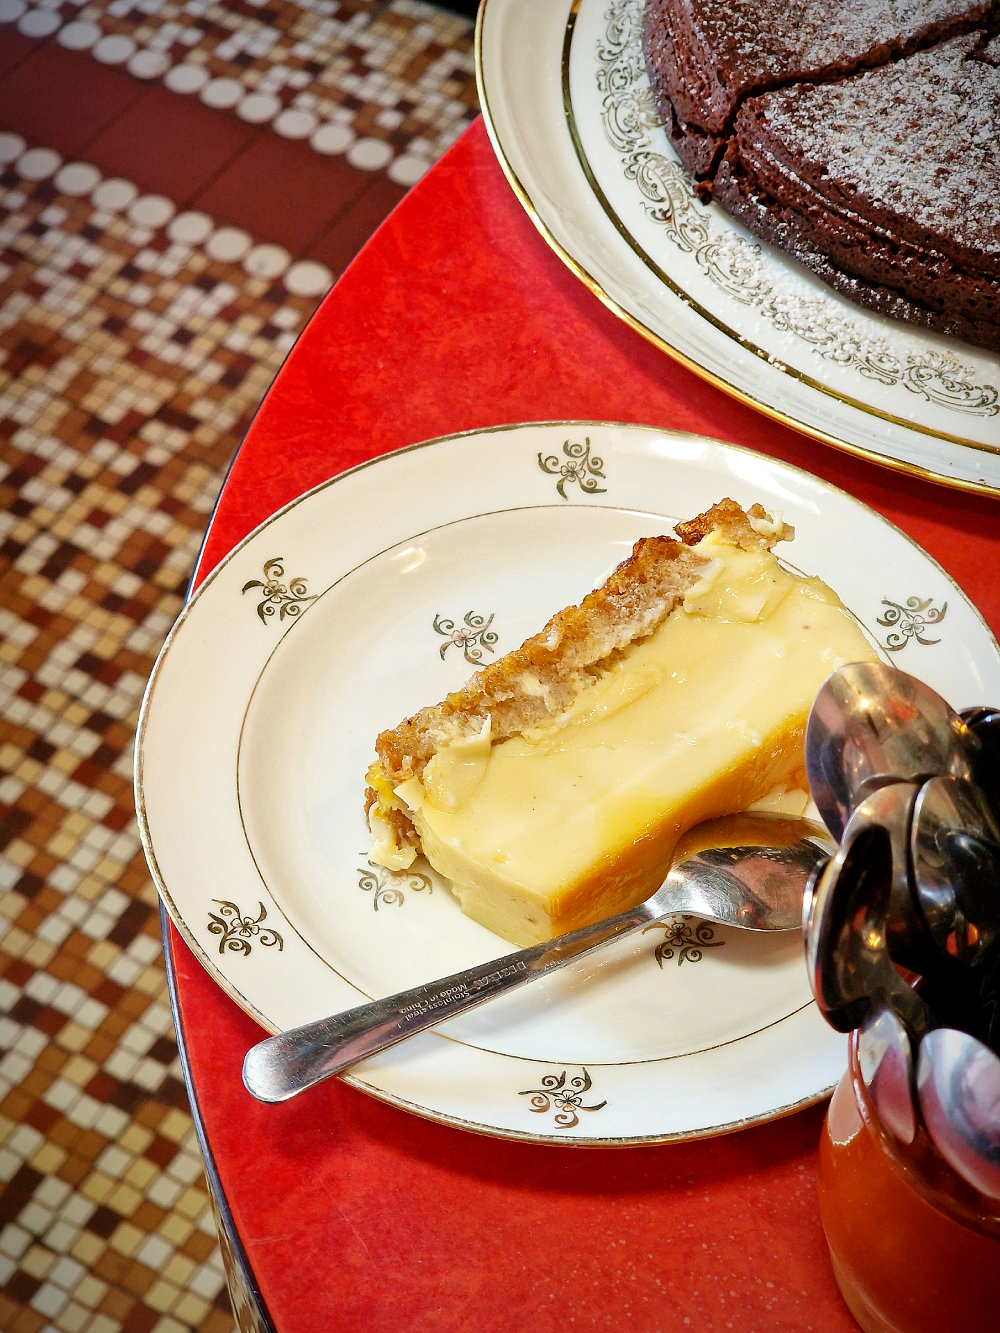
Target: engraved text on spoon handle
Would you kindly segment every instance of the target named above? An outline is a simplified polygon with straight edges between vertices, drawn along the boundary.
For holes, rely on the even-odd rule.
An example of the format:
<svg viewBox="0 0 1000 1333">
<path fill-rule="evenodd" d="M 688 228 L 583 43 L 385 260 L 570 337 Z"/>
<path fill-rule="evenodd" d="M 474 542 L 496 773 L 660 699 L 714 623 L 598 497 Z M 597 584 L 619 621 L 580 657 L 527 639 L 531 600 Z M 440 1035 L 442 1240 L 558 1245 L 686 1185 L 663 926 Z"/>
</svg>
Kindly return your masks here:
<svg viewBox="0 0 1000 1333">
<path fill-rule="evenodd" d="M 265 1102 L 283 1101 L 308 1087 L 427 1028 L 550 973 L 614 939 L 646 925 L 660 914 L 646 902 L 627 912 L 544 943 L 478 965 L 444 978 L 294 1029 L 261 1042 L 248 1053 L 244 1066 L 244 1083 L 254 1096 Z"/>
</svg>

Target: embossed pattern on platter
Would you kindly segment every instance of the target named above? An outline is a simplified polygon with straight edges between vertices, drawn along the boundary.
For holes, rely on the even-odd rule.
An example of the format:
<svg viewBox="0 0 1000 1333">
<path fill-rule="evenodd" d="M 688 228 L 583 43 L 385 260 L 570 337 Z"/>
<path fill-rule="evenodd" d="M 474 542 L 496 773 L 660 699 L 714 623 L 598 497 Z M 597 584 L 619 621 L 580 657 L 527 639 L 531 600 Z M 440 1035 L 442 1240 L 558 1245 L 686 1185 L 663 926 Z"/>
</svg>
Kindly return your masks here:
<svg viewBox="0 0 1000 1333">
<path fill-rule="evenodd" d="M 263 579 L 252 579 L 243 585 L 242 594 L 258 588 L 260 599 L 256 609 L 259 617 L 264 625 L 277 612 L 279 621 L 298 616 L 305 605 L 317 598 L 317 594 L 308 594 L 305 578 L 297 576 L 289 580 L 287 585 L 281 581 L 284 577 L 283 557 L 267 559 L 263 567 Z"/>
<path fill-rule="evenodd" d="M 445 637 L 445 642 L 439 646 L 439 654 L 442 662 L 449 648 L 456 645 L 462 648 L 465 661 L 473 665 L 482 664 L 482 648 L 493 653 L 500 636 L 491 627 L 494 617 L 493 613 L 486 617 L 471 611 L 464 616 L 464 624 L 456 626 L 455 620 L 435 614 L 432 627 L 437 633 Z"/>
<path fill-rule="evenodd" d="M 714 939 L 714 928 L 705 921 L 697 921 L 692 925 L 695 918 L 685 914 L 645 927 L 643 935 L 650 930 L 663 929 L 664 938 L 654 951 L 654 957 L 661 970 L 665 961 L 671 961 L 676 955 L 678 967 L 686 961 L 694 963 L 702 960 L 705 949 L 722 947 L 726 941 Z"/>
<path fill-rule="evenodd" d="M 602 97 L 602 124 L 607 140 L 620 156 L 626 178 L 634 181 L 642 195 L 642 209 L 682 254 L 690 254 L 703 274 L 726 296 L 759 312 L 777 332 L 797 336 L 824 358 L 886 387 L 899 386 L 937 406 L 968 415 L 990 417 L 1000 413 L 1000 391 L 994 384 L 976 384 L 973 369 L 962 365 L 955 353 L 927 350 L 916 353 L 894 350 L 883 337 L 871 337 L 860 323 L 844 312 L 833 297 L 779 291 L 770 280 L 762 246 L 731 229 L 712 235 L 713 208 L 699 204 L 682 164 L 653 147 L 660 126 L 644 63 L 641 40 L 642 0 L 616 0 L 605 12 L 606 31 L 597 48 L 597 88 Z"/>
<path fill-rule="evenodd" d="M 258 903 L 258 915 L 255 920 L 248 914 L 244 915 L 236 904 L 227 900 L 213 900 L 219 907 L 219 913 L 209 912 L 209 921 L 207 928 L 210 933 L 221 937 L 218 952 L 223 955 L 227 951 L 248 956 L 252 950 L 252 941 L 256 941 L 266 948 L 277 946 L 279 952 L 283 950 L 283 940 L 281 935 L 271 927 L 261 927 L 267 916 L 266 908 L 262 902 Z"/>
<path fill-rule="evenodd" d="M 537 458 L 539 468 L 547 474 L 560 477 L 555 486 L 562 500 L 568 499 L 565 488 L 567 484 L 577 484 L 582 492 L 588 494 L 604 494 L 608 488 L 598 486 L 597 481 L 606 479 L 603 458 L 591 456 L 589 435 L 582 444 L 566 440 L 561 449 L 566 461 L 562 463 L 556 455 L 545 456 L 539 451 Z"/>
</svg>

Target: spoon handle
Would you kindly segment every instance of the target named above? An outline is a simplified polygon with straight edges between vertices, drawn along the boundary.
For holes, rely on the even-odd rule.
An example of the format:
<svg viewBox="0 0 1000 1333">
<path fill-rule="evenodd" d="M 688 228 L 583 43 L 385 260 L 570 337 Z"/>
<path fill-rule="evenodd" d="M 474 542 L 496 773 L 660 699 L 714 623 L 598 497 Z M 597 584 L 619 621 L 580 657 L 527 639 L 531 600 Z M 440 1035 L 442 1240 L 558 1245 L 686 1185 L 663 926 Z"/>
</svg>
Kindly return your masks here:
<svg viewBox="0 0 1000 1333">
<path fill-rule="evenodd" d="M 358 1062 L 439 1023 L 537 979 L 662 916 L 660 894 L 654 909 L 648 901 L 622 914 L 537 945 L 492 960 L 446 977 L 290 1030 L 261 1041 L 248 1052 L 243 1067 L 243 1081 L 248 1091 L 261 1102 L 278 1103 Z"/>
</svg>

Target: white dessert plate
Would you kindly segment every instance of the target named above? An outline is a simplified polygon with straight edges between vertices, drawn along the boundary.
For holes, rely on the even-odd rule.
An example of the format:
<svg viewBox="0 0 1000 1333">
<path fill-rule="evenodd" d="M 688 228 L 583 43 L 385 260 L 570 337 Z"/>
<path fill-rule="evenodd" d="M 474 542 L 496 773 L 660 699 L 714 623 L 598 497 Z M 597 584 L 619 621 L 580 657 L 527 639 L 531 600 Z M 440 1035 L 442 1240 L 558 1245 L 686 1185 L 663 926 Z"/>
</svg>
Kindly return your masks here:
<svg viewBox="0 0 1000 1333">
<path fill-rule="evenodd" d="M 376 733 L 459 686 L 477 666 L 518 645 L 559 608 L 584 596 L 645 535 L 662 533 L 725 496 L 782 510 L 798 532 L 786 559 L 832 584 L 888 658 L 926 680 L 959 708 L 1000 698 L 1000 653 L 980 615 L 942 569 L 901 532 L 844 493 L 783 463 L 705 438 L 632 426 L 568 422 L 493 428 L 418 444 L 336 477 L 266 520 L 205 579 L 180 616 L 151 675 L 139 727 L 135 792 L 148 864 L 175 924 L 220 985 L 267 1029 L 281 1030 L 509 952 L 512 946 L 464 916 L 449 888 L 421 859 L 404 875 L 370 865 L 362 797 Z M 811 1002 L 798 935 L 754 936 L 678 918 L 354 1067 L 347 1081 L 375 1096 L 439 1121 L 499 1136 L 562 1144 L 628 1144 L 714 1134 L 774 1117 L 823 1097 L 845 1067 L 845 1040 L 827 1028 Z"/>
<path fill-rule="evenodd" d="M 741 400 L 823 441 L 895 468 L 968 489 L 1000 494 L 1000 355 L 866 312 L 842 298 L 779 250 L 760 243 L 716 205 L 700 204 L 656 116 L 641 49 L 642 0 L 483 0 L 477 27 L 477 71 L 483 116 L 502 167 L 535 225 L 555 251 L 605 304 L 651 341 Z"/>
</svg>

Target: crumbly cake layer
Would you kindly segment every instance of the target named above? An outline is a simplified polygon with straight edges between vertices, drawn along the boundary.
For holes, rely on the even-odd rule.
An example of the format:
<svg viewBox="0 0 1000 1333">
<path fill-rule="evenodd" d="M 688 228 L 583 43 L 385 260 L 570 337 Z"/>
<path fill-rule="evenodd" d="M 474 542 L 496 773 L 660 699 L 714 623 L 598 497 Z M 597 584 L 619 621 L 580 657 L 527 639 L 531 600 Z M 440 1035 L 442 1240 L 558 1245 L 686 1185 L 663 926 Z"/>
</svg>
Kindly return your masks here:
<svg viewBox="0 0 1000 1333">
<path fill-rule="evenodd" d="M 837 267 L 826 254 L 819 250 L 801 226 L 799 217 L 791 212 L 773 207 L 750 191 L 740 182 L 730 195 L 728 184 L 724 207 L 762 239 L 779 247 L 804 265 L 829 286 L 854 303 L 873 312 L 992 350 L 1000 350 L 1000 331 L 995 323 L 970 319 L 957 309 L 937 310 L 909 299 L 893 287 L 855 275 Z"/>
<path fill-rule="evenodd" d="M 913 51 L 983 25 L 997 9 L 996 0 L 915 0 L 905 5 L 886 0 L 850 0 L 835 6 L 808 0 L 647 0 L 644 16 L 644 48 L 654 96 L 663 122 L 670 127 L 681 159 L 697 177 L 711 174 L 726 144 L 737 109 L 746 98 L 766 90 L 804 82 L 823 83 L 887 63 Z"/>
<path fill-rule="evenodd" d="M 689 549 L 711 532 L 718 530 L 728 544 L 748 550 L 767 548 L 794 535 L 792 529 L 780 523 L 773 524 L 760 504 L 746 512 L 732 499 L 725 499 L 704 513 L 674 527 L 680 541 L 665 536 L 639 540 L 629 558 L 579 604 L 556 613 L 540 633 L 474 675 L 463 688 L 378 736 L 376 743 L 377 762 L 369 769 L 366 810 L 377 804 L 382 818 L 390 824 L 398 842 L 417 846 L 417 838 L 405 806 L 392 793 L 397 784 L 421 775 L 430 759 L 443 747 L 480 734 L 488 719 L 494 745 L 565 713 L 583 689 L 606 673 L 632 646 L 652 634 L 702 576 L 709 561 Z"/>
<path fill-rule="evenodd" d="M 704 199 L 711 196 L 759 236 L 787 251 L 842 294 L 871 309 L 997 350 L 1000 342 L 1000 70 L 997 39 L 985 35 L 1000 26 L 1000 0 L 964 4 L 954 0 L 920 0 L 904 9 L 876 0 L 860 0 L 838 8 L 835 17 L 815 0 L 750 5 L 747 0 L 647 0 L 644 22 L 646 58 L 657 106 L 674 144 Z"/>
<path fill-rule="evenodd" d="M 1000 67 L 982 58 L 981 34 L 970 34 L 877 70 L 833 84 L 795 87 L 748 100 L 738 111 L 734 136 L 715 179 L 715 198 L 752 230 L 782 247 L 844 293 L 888 314 L 894 297 L 909 303 L 906 319 L 1000 350 L 1000 164 L 995 147 L 1000 125 Z M 881 133 L 872 137 L 867 128 L 877 120 Z"/>
</svg>

